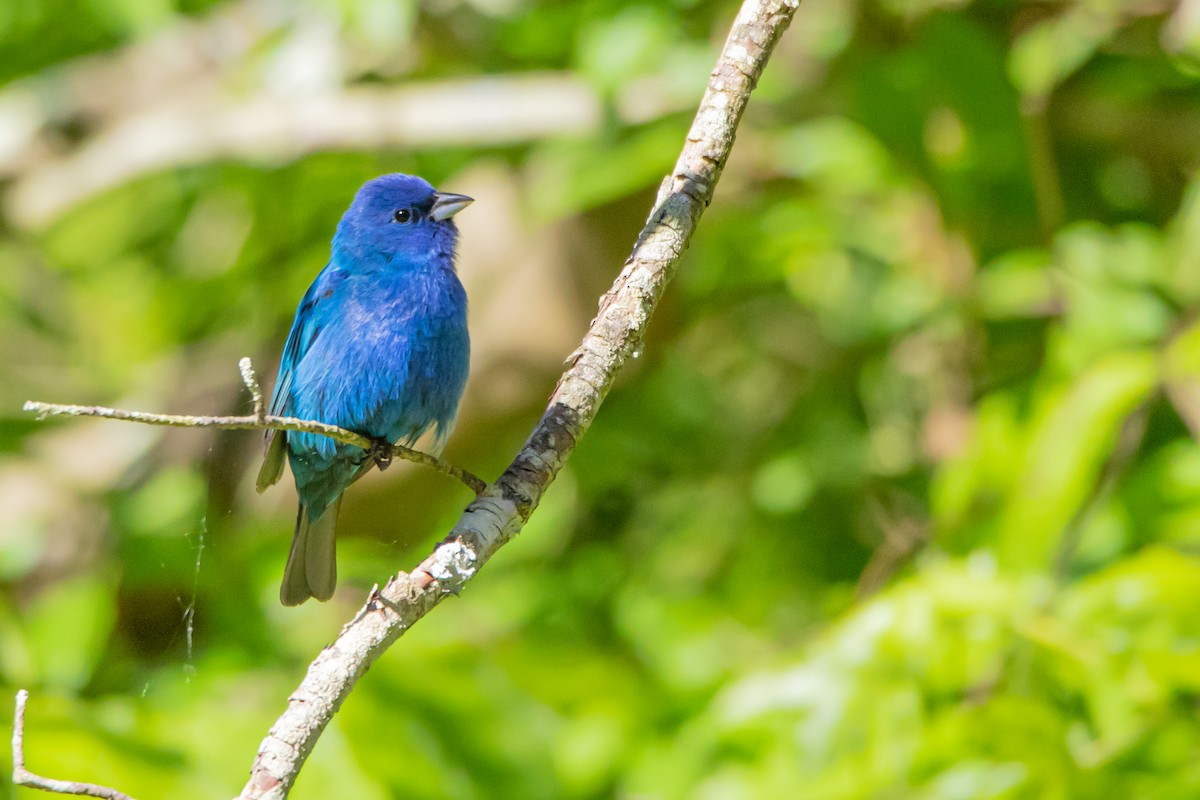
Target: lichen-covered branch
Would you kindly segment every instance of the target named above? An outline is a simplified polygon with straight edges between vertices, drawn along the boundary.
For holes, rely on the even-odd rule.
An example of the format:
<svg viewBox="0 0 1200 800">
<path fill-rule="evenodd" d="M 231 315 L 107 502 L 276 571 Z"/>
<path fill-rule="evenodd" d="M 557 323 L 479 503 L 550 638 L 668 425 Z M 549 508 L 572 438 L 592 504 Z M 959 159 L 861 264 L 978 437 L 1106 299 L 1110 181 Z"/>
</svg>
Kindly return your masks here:
<svg viewBox="0 0 1200 800">
<path fill-rule="evenodd" d="M 601 300 L 599 312 L 563 374 L 541 420 L 504 474 L 468 507 L 446 539 L 412 573 L 396 575 L 382 590 L 373 591 L 365 606 L 318 657 L 261 745 L 241 798 L 284 799 L 326 725 L 372 662 L 448 594 L 456 593 L 497 550 L 520 530 L 594 418 L 615 377 L 640 343 L 650 318 L 714 190 L 733 144 L 735 133 L 750 94 L 773 49 L 794 14 L 799 0 L 746 0 L 741 9 L 717 63 L 673 173 L 664 180 L 648 220 L 614 285 Z"/>
<path fill-rule="evenodd" d="M 28 692 L 23 689 L 18 691 L 16 698 L 12 740 L 13 774 L 13 784 L 55 793 L 95 797 L 107 800 L 134 800 L 131 797 L 115 789 L 94 784 L 45 778 L 26 770 L 24 758 L 24 721 Z"/>
</svg>

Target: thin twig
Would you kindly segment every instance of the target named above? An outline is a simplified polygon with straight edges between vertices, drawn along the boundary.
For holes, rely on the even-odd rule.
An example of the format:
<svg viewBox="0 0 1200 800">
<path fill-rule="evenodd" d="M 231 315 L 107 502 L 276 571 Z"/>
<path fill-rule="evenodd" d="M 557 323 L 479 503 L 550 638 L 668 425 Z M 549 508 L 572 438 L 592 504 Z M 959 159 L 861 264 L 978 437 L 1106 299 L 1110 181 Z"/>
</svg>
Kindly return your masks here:
<svg viewBox="0 0 1200 800">
<path fill-rule="evenodd" d="M 1087 521 L 1110 496 L 1125 474 L 1139 451 L 1146 437 L 1150 408 L 1149 403 L 1142 403 L 1129 414 L 1121 425 L 1116 442 L 1085 497 L 1072 515 L 1060 539 L 1054 559 L 1054 573 L 1060 583 L 1065 583 L 1072 567 L 1072 561 L 1083 538 Z"/>
<path fill-rule="evenodd" d="M 96 406 L 87 406 L 27 401 L 22 408 L 26 411 L 36 413 L 41 420 L 49 416 L 85 416 L 134 422 L 152 425 L 191 428 L 214 428 L 232 430 L 282 430 L 323 435 L 343 444 L 352 445 L 369 450 L 373 443 L 370 439 L 352 431 L 312 420 L 264 415 L 261 419 L 256 416 L 202 416 L 161 414 Z M 399 444 L 393 444 L 393 454 L 402 459 L 427 466 L 460 481 L 478 496 L 487 490 L 489 484 L 470 472 L 430 455 Z"/>
<path fill-rule="evenodd" d="M 861 573 L 854 590 L 854 597 L 860 600 L 868 597 L 880 589 L 900 566 L 914 554 L 928 540 L 930 533 L 928 522 L 920 517 L 917 509 L 906 509 L 901 506 L 902 500 L 870 495 L 870 512 L 877 527 L 882 531 L 884 539 L 875 550 Z"/>
<path fill-rule="evenodd" d="M 14 718 L 12 742 L 13 768 L 13 783 L 18 786 L 23 786 L 56 793 L 96 797 L 108 800 L 134 800 L 131 797 L 115 789 L 95 784 L 46 778 L 36 775 L 25 768 L 24 755 L 24 719 L 28 693 L 25 689 L 17 691 Z"/>
</svg>

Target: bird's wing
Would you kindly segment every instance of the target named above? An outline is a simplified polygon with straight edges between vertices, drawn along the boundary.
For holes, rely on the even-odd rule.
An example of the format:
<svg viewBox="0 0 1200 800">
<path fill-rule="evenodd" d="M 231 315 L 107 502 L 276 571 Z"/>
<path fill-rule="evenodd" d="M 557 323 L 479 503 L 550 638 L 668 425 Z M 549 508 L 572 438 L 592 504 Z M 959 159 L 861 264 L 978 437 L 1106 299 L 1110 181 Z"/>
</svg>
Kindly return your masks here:
<svg viewBox="0 0 1200 800">
<path fill-rule="evenodd" d="M 297 311 L 282 353 L 279 370 L 268 413 L 273 416 L 284 416 L 290 413 L 291 387 L 295 368 L 310 348 L 320 330 L 320 324 L 317 309 L 322 302 L 332 296 L 332 292 L 344 277 L 344 273 L 331 261 L 316 278 L 302 299 Z M 256 490 L 261 492 L 278 481 L 282 474 L 286 448 L 286 435 L 275 436 L 276 431 L 268 430 L 265 435 L 265 458 L 256 482 Z"/>
</svg>

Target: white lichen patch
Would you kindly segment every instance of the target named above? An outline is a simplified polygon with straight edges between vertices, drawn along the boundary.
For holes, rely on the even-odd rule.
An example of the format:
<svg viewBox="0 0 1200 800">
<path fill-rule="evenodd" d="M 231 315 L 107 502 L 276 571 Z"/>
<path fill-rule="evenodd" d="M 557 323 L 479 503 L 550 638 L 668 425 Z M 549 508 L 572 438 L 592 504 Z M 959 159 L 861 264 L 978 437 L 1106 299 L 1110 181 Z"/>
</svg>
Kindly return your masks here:
<svg viewBox="0 0 1200 800">
<path fill-rule="evenodd" d="M 433 578 L 443 583 L 457 584 L 470 579 L 477 570 L 477 557 L 474 551 L 459 539 L 441 545 L 423 567 Z"/>
</svg>

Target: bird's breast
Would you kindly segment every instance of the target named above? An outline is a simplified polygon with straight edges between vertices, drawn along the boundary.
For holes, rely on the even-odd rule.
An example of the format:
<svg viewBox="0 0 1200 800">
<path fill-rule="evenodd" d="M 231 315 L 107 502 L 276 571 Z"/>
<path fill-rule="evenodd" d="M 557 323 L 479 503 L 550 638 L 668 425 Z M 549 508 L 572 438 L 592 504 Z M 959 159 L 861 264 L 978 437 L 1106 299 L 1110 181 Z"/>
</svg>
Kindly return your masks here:
<svg viewBox="0 0 1200 800">
<path fill-rule="evenodd" d="M 469 340 L 466 324 L 466 297 L 456 276 L 447 270 L 445 275 L 421 276 L 404 280 L 378 280 L 349 286 L 338 313 L 321 333 L 324 354 L 314 366 L 324 373 L 311 375 L 312 382 L 322 384 L 316 393 L 323 396 L 319 418 L 372 435 L 398 440 L 416 437 L 433 423 L 448 423 L 454 416 L 465 382 L 469 359 Z"/>
</svg>

